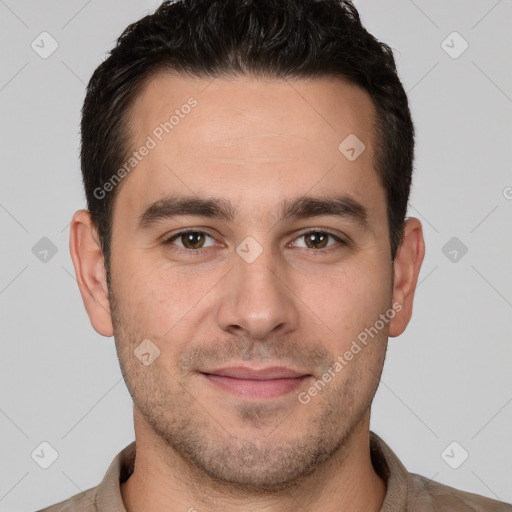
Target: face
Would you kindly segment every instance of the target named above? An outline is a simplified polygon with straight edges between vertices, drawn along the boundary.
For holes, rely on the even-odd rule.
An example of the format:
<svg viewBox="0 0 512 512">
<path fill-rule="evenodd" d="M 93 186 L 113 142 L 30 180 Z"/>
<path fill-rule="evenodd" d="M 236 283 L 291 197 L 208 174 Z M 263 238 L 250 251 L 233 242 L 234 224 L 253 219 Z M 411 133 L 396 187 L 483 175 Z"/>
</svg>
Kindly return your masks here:
<svg viewBox="0 0 512 512">
<path fill-rule="evenodd" d="M 113 216 L 110 296 L 115 340 L 122 371 L 136 407 L 157 438 L 215 480 L 270 490 L 310 473 L 316 465 L 332 456 L 367 416 L 382 370 L 392 316 L 393 288 L 385 194 L 375 171 L 372 129 L 373 104 L 368 94 L 358 87 L 337 79 L 262 82 L 252 78 L 201 80 L 161 74 L 148 83 L 129 112 L 135 151 L 144 146 L 151 147 L 119 185 Z M 354 135 L 366 148 L 360 153 Z M 142 361 L 134 354 L 141 344 Z M 175 113 L 171 126 L 161 127 Z"/>
</svg>

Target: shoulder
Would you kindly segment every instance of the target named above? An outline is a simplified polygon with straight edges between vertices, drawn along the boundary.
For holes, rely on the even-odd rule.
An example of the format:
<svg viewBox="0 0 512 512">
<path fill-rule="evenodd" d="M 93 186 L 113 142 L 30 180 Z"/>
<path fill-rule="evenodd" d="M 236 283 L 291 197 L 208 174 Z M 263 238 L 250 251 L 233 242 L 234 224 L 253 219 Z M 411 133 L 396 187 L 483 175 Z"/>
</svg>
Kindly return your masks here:
<svg viewBox="0 0 512 512">
<path fill-rule="evenodd" d="M 417 474 L 409 473 L 408 498 L 408 503 L 412 510 L 419 511 L 435 510 L 437 512 L 445 512 L 457 510 L 479 512 L 512 512 L 512 505 L 476 494 L 464 491 L 439 483 Z"/>
<path fill-rule="evenodd" d="M 56 504 L 40 510 L 36 512 L 97 512 L 96 503 L 97 486 L 84 491 Z"/>
</svg>

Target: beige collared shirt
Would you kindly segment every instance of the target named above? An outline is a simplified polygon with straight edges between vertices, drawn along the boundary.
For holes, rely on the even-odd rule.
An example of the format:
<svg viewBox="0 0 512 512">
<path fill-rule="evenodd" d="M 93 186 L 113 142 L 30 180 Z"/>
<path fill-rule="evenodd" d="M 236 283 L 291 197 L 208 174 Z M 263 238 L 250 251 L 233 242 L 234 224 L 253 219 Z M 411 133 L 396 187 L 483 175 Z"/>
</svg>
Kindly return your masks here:
<svg viewBox="0 0 512 512">
<path fill-rule="evenodd" d="M 487 511 L 498 512 L 512 512 L 512 505 L 460 490 L 435 482 L 417 474 L 409 473 L 394 453 L 377 434 L 370 431 L 370 446 L 372 462 L 377 473 L 385 480 L 387 489 L 381 512 L 434 512 L 468 511 L 479 512 Z M 114 459 L 100 484 L 57 504 L 41 510 L 38 512 L 126 512 L 121 496 L 120 483 L 126 481 L 132 473 L 135 459 L 135 440 L 122 450 Z"/>
</svg>

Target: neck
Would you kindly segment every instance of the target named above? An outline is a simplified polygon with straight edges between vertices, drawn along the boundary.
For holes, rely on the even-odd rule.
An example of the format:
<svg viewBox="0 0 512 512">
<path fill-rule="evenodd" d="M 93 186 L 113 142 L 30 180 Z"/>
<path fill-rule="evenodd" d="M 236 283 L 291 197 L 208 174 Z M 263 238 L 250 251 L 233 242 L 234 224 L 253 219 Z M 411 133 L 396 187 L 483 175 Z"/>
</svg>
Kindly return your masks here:
<svg viewBox="0 0 512 512">
<path fill-rule="evenodd" d="M 269 495 L 251 495 L 211 480 L 196 468 L 192 467 L 178 455 L 166 444 L 159 440 L 135 407 L 134 412 L 136 439 L 136 461 L 134 471 L 128 480 L 121 485 L 122 498 L 127 512 L 154 512 L 164 510 L 169 512 L 207 510 L 211 512 L 269 512 L 273 511 L 294 512 L 298 509 L 319 510 L 326 512 L 361 511 L 378 512 L 381 508 L 386 492 L 386 485 L 374 469 L 371 462 L 369 443 L 369 411 L 340 448 L 328 461 L 302 480 L 299 485 L 281 493 Z"/>
</svg>

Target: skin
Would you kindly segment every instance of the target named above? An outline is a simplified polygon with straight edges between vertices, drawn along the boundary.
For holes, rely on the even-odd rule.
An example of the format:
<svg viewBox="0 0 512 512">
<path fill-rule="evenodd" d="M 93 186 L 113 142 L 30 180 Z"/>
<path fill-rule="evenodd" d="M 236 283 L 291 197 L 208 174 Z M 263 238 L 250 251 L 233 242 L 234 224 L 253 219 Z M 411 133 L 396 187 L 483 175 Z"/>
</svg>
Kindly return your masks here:
<svg viewBox="0 0 512 512">
<path fill-rule="evenodd" d="M 135 150 L 143 144 L 149 134 L 192 96 L 199 104 L 122 180 L 114 206 L 110 296 L 105 279 L 104 263 L 97 234 L 86 210 L 77 211 L 72 219 L 70 249 L 82 297 L 94 330 L 105 336 L 114 336 L 123 375 L 134 402 L 136 461 L 134 473 L 120 488 L 128 512 L 167 510 L 250 511 L 296 511 L 301 506 L 310 511 L 379 511 L 387 488 L 371 464 L 369 445 L 370 406 L 380 379 L 389 337 L 399 336 L 410 322 L 415 287 L 425 251 L 420 220 L 407 218 L 404 240 L 393 263 L 390 256 L 385 193 L 374 170 L 373 101 L 363 89 L 340 79 L 320 78 L 290 82 L 284 80 L 264 81 L 251 77 L 209 80 L 166 74 L 151 78 L 129 112 Z M 296 390 L 275 398 L 258 401 L 237 397 L 211 384 L 200 371 L 239 363 L 260 367 L 282 364 L 311 375 Z M 192 216 L 163 220 L 144 231 L 137 229 L 137 218 L 149 205 L 169 194 L 224 198 L 234 203 L 236 222 Z M 304 195 L 323 197 L 345 192 L 367 207 L 371 230 L 364 231 L 353 221 L 328 215 L 301 219 L 277 220 L 280 201 Z M 305 406 L 297 400 L 298 392 L 306 391 L 349 347 L 358 334 L 374 324 L 395 302 L 402 306 L 391 321 Z M 163 240 L 188 227 L 207 233 L 204 252 L 195 258 L 183 237 L 166 244 Z M 331 237 L 323 254 L 300 233 L 308 227 L 333 234 L 349 242 L 345 247 Z M 337 147 L 352 132 L 367 146 L 357 160 L 349 161 Z M 235 249 L 248 235 L 256 239 L 263 251 L 251 264 L 243 260 Z M 146 338 L 159 348 L 160 356 L 147 367 L 132 352 Z M 188 247 L 188 254 L 173 251 Z"/>
</svg>

